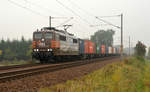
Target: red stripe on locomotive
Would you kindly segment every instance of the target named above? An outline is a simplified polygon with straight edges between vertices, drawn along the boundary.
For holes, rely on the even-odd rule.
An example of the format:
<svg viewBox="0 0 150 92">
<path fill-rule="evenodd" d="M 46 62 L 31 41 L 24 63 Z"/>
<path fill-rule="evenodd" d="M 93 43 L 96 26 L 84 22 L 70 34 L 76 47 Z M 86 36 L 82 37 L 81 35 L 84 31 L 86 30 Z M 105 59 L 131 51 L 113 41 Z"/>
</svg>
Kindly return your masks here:
<svg viewBox="0 0 150 92">
<path fill-rule="evenodd" d="M 51 48 L 60 48 L 60 42 L 58 41 L 53 41 L 55 40 L 51 41 Z"/>
</svg>

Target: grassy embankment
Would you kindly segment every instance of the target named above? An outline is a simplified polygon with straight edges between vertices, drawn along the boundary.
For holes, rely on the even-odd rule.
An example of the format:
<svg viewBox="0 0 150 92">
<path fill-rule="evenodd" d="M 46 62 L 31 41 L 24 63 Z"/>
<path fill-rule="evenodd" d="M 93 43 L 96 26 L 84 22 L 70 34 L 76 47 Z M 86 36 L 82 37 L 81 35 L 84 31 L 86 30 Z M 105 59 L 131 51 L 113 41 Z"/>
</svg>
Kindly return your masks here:
<svg viewBox="0 0 150 92">
<path fill-rule="evenodd" d="M 21 60 L 17 61 L 19 60 L 15 60 L 11 61 L 2 61 L 0 62 L 0 66 L 9 66 L 18 65 L 29 64 L 33 64 L 37 62 L 33 61 L 30 60 L 28 61 Z"/>
<path fill-rule="evenodd" d="M 103 68 L 92 73 L 79 79 L 68 81 L 66 83 L 58 84 L 49 88 L 42 88 L 41 87 L 40 92 L 150 92 L 150 62 L 141 58 L 137 57 L 138 58 L 133 57 L 131 58 L 126 59 L 122 62 L 115 63 L 113 64 L 107 65 Z"/>
</svg>

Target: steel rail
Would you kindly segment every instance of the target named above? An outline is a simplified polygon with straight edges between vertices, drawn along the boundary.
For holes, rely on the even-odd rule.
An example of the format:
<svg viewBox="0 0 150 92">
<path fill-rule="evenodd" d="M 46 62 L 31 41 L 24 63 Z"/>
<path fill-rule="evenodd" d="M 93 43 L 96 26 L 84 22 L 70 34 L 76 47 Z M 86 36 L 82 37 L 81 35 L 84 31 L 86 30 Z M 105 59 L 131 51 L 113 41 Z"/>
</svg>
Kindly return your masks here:
<svg viewBox="0 0 150 92">
<path fill-rule="evenodd" d="M 0 73 L 0 82 L 4 82 L 17 79 L 22 78 L 29 76 L 33 76 L 34 75 L 43 73 L 47 72 L 51 72 L 59 70 L 68 68 L 73 67 L 84 65 L 97 62 L 102 61 L 109 60 L 115 58 L 119 58 L 116 56 L 112 57 L 99 58 L 95 59 L 87 60 L 81 61 L 83 60 L 72 62 L 63 63 L 56 65 L 50 66 L 35 68 L 21 70 L 10 72 L 9 71 L 7 72 Z"/>
</svg>

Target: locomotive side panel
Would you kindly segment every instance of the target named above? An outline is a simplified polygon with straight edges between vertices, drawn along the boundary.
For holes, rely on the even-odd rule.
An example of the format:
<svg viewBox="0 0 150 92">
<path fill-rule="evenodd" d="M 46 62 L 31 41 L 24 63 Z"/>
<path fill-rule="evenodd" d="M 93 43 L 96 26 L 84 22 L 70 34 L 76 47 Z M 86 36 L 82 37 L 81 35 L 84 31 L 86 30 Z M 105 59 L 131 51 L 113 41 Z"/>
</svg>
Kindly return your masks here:
<svg viewBox="0 0 150 92">
<path fill-rule="evenodd" d="M 79 44 L 78 39 L 77 39 L 74 37 L 70 36 L 66 34 L 58 33 L 59 34 L 60 48 L 55 54 L 56 55 L 60 55 L 58 56 L 65 55 L 79 55 Z"/>
</svg>

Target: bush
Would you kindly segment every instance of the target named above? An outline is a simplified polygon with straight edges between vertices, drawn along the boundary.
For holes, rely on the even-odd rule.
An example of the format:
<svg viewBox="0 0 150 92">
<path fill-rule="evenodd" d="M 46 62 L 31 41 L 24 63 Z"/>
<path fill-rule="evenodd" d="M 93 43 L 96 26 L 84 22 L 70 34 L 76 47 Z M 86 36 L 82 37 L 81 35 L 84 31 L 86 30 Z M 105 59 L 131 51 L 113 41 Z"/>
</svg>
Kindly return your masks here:
<svg viewBox="0 0 150 92">
<path fill-rule="evenodd" d="M 49 92 L 150 92 L 150 63 L 147 63 L 147 61 L 140 57 L 129 57 L 131 58 L 127 58 L 122 62 L 115 63 L 113 64 L 107 65 L 103 68 L 93 73 L 86 76 L 85 76 L 79 80 L 68 81 L 65 83 L 60 84 L 53 86 L 49 88 Z M 45 92 L 41 90 L 40 90 L 40 92 Z"/>
<path fill-rule="evenodd" d="M 136 58 L 140 61 L 145 63 L 145 61 L 144 57 L 140 56 L 136 56 Z"/>
</svg>

